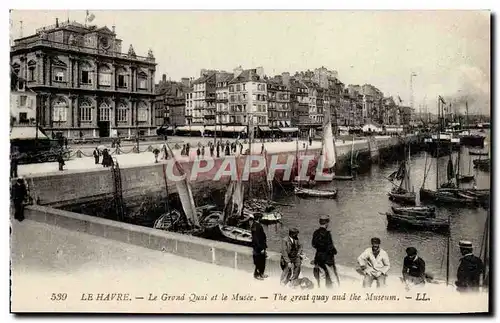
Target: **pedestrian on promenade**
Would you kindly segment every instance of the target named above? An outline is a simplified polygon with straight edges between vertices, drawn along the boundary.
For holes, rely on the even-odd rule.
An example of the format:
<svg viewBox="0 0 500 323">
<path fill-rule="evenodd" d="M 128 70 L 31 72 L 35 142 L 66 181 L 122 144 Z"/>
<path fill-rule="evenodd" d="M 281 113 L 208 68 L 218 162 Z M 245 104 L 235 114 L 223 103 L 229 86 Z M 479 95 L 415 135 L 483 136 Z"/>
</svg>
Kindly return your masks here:
<svg viewBox="0 0 500 323">
<path fill-rule="evenodd" d="M 17 178 L 18 176 L 18 163 L 19 153 L 16 151 L 15 151 L 11 154 L 10 163 L 10 177 L 13 178 Z"/>
<path fill-rule="evenodd" d="M 426 276 L 425 271 L 425 262 L 422 258 L 417 255 L 417 249 L 413 247 L 407 247 L 406 252 L 407 256 L 405 258 L 404 256 L 402 273 L 403 277 L 403 281 L 407 284 L 417 285 L 421 285 L 425 284 L 425 280 Z"/>
<path fill-rule="evenodd" d="M 168 150 L 166 144 L 164 144 L 162 148 L 163 154 L 163 159 L 166 160 L 168 159 Z"/>
<path fill-rule="evenodd" d="M 201 152 L 201 151 L 199 146 L 198 145 L 197 152 L 197 157 L 199 160 Z"/>
<path fill-rule="evenodd" d="M 186 145 L 186 156 L 188 156 L 189 158 L 190 145 L 188 142 Z"/>
<path fill-rule="evenodd" d="M 202 145 L 201 152 L 202 157 L 204 158 L 205 154 L 205 147 L 206 146 Z"/>
<path fill-rule="evenodd" d="M 63 153 L 61 152 L 59 152 L 57 159 L 57 160 L 59 167 L 59 171 L 63 171 L 63 167 L 65 164 L 64 158 L 63 157 Z"/>
<path fill-rule="evenodd" d="M 226 144 L 225 149 L 225 155 L 228 156 L 230 155 L 230 148 L 229 144 Z"/>
<path fill-rule="evenodd" d="M 68 147 L 68 140 L 65 136 L 64 138 L 64 143 L 66 150 Z"/>
<path fill-rule="evenodd" d="M 158 157 L 160 152 L 158 148 L 154 148 L 153 152 L 155 159 L 155 163 L 158 163 Z"/>
<path fill-rule="evenodd" d="M 291 228 L 289 231 L 289 235 L 282 240 L 281 253 L 281 257 L 280 266 L 283 271 L 280 280 L 281 284 L 285 285 L 289 282 L 291 282 L 292 286 L 296 283 L 301 271 L 301 264 L 303 256 L 302 249 L 302 245 L 298 238 L 299 230 L 295 228 Z"/>
<path fill-rule="evenodd" d="M 186 153 L 186 146 L 184 143 L 181 151 L 181 156 L 184 156 Z"/>
<path fill-rule="evenodd" d="M 217 142 L 216 151 L 216 157 L 219 158 L 220 156 L 220 151 L 221 149 L 220 144 L 221 143 Z"/>
<path fill-rule="evenodd" d="M 264 274 L 266 265 L 266 260 L 267 238 L 263 228 L 259 221 L 261 216 L 259 213 L 255 213 L 255 215 L 251 215 L 249 221 L 252 237 L 253 259 L 255 267 L 254 274 L 254 279 L 262 280 L 268 277 L 268 276 Z"/>
<path fill-rule="evenodd" d="M 99 149 L 96 147 L 93 152 L 93 155 L 95 162 L 96 165 L 99 164 Z"/>
<path fill-rule="evenodd" d="M 262 143 L 261 148 L 261 154 L 265 153 L 264 152 L 265 146 L 264 148 L 264 143 Z"/>
<path fill-rule="evenodd" d="M 313 137 L 309 136 L 309 146 L 313 145 L 312 144 L 312 138 Z"/>
<path fill-rule="evenodd" d="M 14 212 L 14 218 L 20 222 L 24 220 L 24 201 L 27 197 L 27 189 L 23 179 L 22 178 L 18 178 L 12 189 L 12 194 L 14 205 L 15 214 Z"/>
<path fill-rule="evenodd" d="M 484 265 L 481 259 L 473 254 L 473 244 L 469 241 L 460 241 L 459 243 L 460 251 L 463 257 L 460 260 L 460 264 L 457 271 L 457 280 L 455 284 L 459 292 L 479 292 L 481 274 L 485 273 L 484 272 Z"/>
<path fill-rule="evenodd" d="M 390 268 L 390 264 L 388 255 L 384 249 L 380 248 L 381 240 L 375 237 L 371 239 L 371 248 L 367 248 L 357 259 L 358 263 L 359 264 L 364 275 L 363 283 L 363 287 L 368 288 L 372 286 L 373 280 L 377 282 L 377 288 L 384 287 L 386 284 L 387 273 Z"/>
<path fill-rule="evenodd" d="M 213 159 L 214 155 L 214 147 L 213 143 L 210 142 L 209 151 L 210 149 L 210 155 Z"/>
<path fill-rule="evenodd" d="M 319 223 L 320 227 L 313 232 L 312 245 L 316 250 L 314 261 L 315 268 L 314 269 L 314 275 L 320 288 L 322 279 L 325 281 L 325 285 L 328 289 L 332 287 L 332 279 L 334 275 L 337 279 L 337 283 L 339 283 L 338 275 L 336 269 L 335 261 L 334 257 L 337 253 L 331 234 L 328 228 L 330 220 L 328 216 L 320 216 Z"/>
</svg>

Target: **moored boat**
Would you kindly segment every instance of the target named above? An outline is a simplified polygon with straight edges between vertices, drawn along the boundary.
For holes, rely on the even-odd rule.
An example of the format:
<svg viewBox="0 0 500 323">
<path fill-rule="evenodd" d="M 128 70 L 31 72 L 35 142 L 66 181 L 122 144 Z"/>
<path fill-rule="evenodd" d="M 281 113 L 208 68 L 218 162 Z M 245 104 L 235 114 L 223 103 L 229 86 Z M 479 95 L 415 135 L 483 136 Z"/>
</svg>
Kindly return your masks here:
<svg viewBox="0 0 500 323">
<path fill-rule="evenodd" d="M 435 207 L 424 206 L 404 207 L 393 207 L 395 206 L 391 207 L 391 208 L 394 214 L 411 215 L 418 215 L 422 216 L 435 217 Z"/>
<path fill-rule="evenodd" d="M 489 158 L 487 159 L 477 159 L 473 160 L 474 168 L 477 168 L 483 171 L 485 171 L 489 172 L 490 170 L 490 160 Z"/>
<path fill-rule="evenodd" d="M 170 210 L 170 211 L 161 215 L 155 222 L 153 226 L 155 229 L 166 230 L 164 231 L 174 230 L 178 224 L 179 224 L 181 219 L 181 215 L 179 211 L 175 210 Z"/>
<path fill-rule="evenodd" d="M 337 195 L 337 191 L 336 189 L 330 190 L 324 190 L 312 189 L 295 187 L 295 195 L 302 197 L 308 197 L 329 198 L 335 198 Z"/>
<path fill-rule="evenodd" d="M 395 202 L 397 203 L 409 205 L 416 205 L 416 194 L 413 192 L 397 193 L 389 192 L 388 195 L 390 200 Z"/>
<path fill-rule="evenodd" d="M 463 183 L 466 183 L 474 181 L 475 177 L 474 175 L 459 175 L 458 180 Z"/>
<path fill-rule="evenodd" d="M 400 215 L 387 212 L 386 215 L 388 224 L 388 228 L 409 229 L 428 231 L 443 232 L 448 232 L 450 227 L 449 221 L 443 219 L 431 218 L 423 216 Z"/>
<path fill-rule="evenodd" d="M 248 230 L 233 226 L 223 225 L 218 225 L 218 227 L 222 236 L 226 241 L 247 246 L 250 246 L 252 242 L 252 233 Z"/>
<path fill-rule="evenodd" d="M 476 156 L 488 156 L 489 154 L 488 152 L 474 151 L 469 151 L 469 155 Z"/>
</svg>

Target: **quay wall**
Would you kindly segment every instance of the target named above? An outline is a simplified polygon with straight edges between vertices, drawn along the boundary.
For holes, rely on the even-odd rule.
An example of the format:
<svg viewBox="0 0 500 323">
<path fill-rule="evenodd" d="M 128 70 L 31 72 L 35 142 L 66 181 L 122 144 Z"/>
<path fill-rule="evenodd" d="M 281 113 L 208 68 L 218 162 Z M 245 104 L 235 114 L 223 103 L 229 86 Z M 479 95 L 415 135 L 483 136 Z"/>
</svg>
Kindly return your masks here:
<svg viewBox="0 0 500 323">
<path fill-rule="evenodd" d="M 26 178 L 32 198 L 37 204 L 59 206 L 77 203 L 96 201 L 113 195 L 115 185 L 111 168 L 102 168 L 104 169 L 75 171 L 34 176 Z M 160 194 L 165 191 L 165 182 L 163 174 L 164 163 L 139 166 L 120 168 L 122 187 L 122 193 L 124 198 L 150 194 Z M 380 153 L 385 149 L 389 149 L 400 144 L 401 140 L 397 137 L 384 137 L 382 138 L 370 138 L 370 142 L 366 140 L 357 140 L 354 144 L 354 151 L 360 153 L 360 159 L 369 156 L 372 161 L 376 161 Z M 193 194 L 209 189 L 223 189 L 231 178 L 228 176 L 222 177 L 220 181 L 212 181 L 213 173 L 201 173 L 192 184 Z M 346 141 L 336 146 L 339 168 L 346 164 L 351 151 L 351 144 Z M 280 152 L 278 153 L 269 153 L 268 158 L 273 155 L 278 155 L 278 164 L 286 163 L 287 157 L 296 152 Z M 176 193 L 175 181 L 168 181 L 169 194 Z M 306 152 L 302 150 L 299 154 L 318 155 L 320 149 L 312 149 Z M 188 171 L 188 177 L 193 161 L 181 163 L 183 168 Z M 222 163 L 223 158 L 215 159 L 215 170 Z M 243 161 L 241 158 L 238 162 L 238 168 L 243 169 Z M 261 176 L 257 173 L 252 173 L 256 178 Z"/>
<path fill-rule="evenodd" d="M 27 219 L 61 227 L 71 230 L 105 238 L 111 240 L 127 243 L 154 250 L 161 251 L 204 262 L 245 271 L 251 273 L 254 269 L 252 253 L 251 248 L 218 241 L 210 240 L 187 235 L 134 225 L 61 210 L 46 206 L 32 205 L 25 208 L 25 215 Z M 268 252 L 266 271 L 269 275 L 276 276 L 281 275 L 280 260 L 280 254 L 276 252 Z M 337 265 L 338 273 L 341 281 L 352 280 L 360 280 L 361 276 L 351 268 Z M 307 260 L 302 263 L 302 272 L 305 277 L 313 277 L 313 267 Z"/>
</svg>

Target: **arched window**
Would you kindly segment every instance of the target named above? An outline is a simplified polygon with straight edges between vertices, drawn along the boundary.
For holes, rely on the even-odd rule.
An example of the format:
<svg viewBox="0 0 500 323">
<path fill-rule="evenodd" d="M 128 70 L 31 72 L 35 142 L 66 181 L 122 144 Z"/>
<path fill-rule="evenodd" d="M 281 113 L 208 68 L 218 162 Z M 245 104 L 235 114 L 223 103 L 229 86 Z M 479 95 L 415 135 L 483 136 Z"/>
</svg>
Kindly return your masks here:
<svg viewBox="0 0 500 323">
<path fill-rule="evenodd" d="M 99 83 L 97 84 L 104 86 L 111 86 L 111 79 L 112 75 L 111 70 L 107 65 L 101 65 L 99 69 Z"/>
<path fill-rule="evenodd" d="M 30 60 L 28 63 L 28 81 L 35 81 L 35 77 L 36 63 L 34 60 Z"/>
<path fill-rule="evenodd" d="M 92 66 L 87 62 L 83 62 L 80 67 L 81 71 L 81 83 L 84 84 L 88 85 L 92 84 Z"/>
<path fill-rule="evenodd" d="M 126 104 L 122 102 L 118 105 L 117 112 L 117 121 L 120 122 L 127 122 L 128 120 L 128 108 Z"/>
<path fill-rule="evenodd" d="M 98 113 L 99 111 L 98 120 L 99 121 L 110 121 L 110 109 L 109 105 L 105 102 L 102 102 L 99 107 Z"/>
<path fill-rule="evenodd" d="M 138 88 L 141 89 L 147 89 L 147 74 L 144 72 L 142 71 L 138 73 Z"/>
<path fill-rule="evenodd" d="M 139 101 L 138 112 L 138 121 L 140 122 L 144 122 L 148 121 L 148 107 L 146 103 L 141 101 L 140 103 Z"/>
<path fill-rule="evenodd" d="M 92 108 L 89 102 L 85 101 L 82 101 L 79 108 L 80 116 L 80 121 L 87 122 L 93 121 L 92 120 Z"/>
<path fill-rule="evenodd" d="M 53 102 L 52 106 L 53 112 L 52 118 L 54 122 L 66 122 L 67 120 L 67 114 L 68 106 L 66 101 L 62 98 L 58 98 Z"/>
<path fill-rule="evenodd" d="M 118 68 L 116 72 L 117 78 L 117 87 L 122 88 L 126 88 L 128 84 L 128 77 L 127 70 L 124 68 Z"/>
</svg>

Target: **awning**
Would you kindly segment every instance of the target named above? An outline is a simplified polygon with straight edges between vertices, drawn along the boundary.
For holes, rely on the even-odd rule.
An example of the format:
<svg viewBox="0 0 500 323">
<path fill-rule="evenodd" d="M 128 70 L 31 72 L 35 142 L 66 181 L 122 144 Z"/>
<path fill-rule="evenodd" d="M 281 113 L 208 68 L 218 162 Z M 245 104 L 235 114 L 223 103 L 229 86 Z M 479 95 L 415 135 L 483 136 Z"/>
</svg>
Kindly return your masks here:
<svg viewBox="0 0 500 323">
<path fill-rule="evenodd" d="M 339 130 L 342 131 L 349 131 L 350 128 L 346 126 L 339 126 Z"/>
<path fill-rule="evenodd" d="M 37 128 L 35 127 L 30 127 L 16 126 L 11 128 L 10 137 L 11 140 L 23 140 L 36 139 L 37 135 Z M 38 139 L 49 139 L 47 136 L 42 133 L 40 129 L 38 129 Z"/>
<path fill-rule="evenodd" d="M 224 132 L 234 132 L 238 133 L 242 132 L 246 132 L 246 126 L 226 126 L 221 130 Z"/>
<path fill-rule="evenodd" d="M 181 126 L 176 128 L 177 131 L 187 131 L 191 132 L 196 131 L 202 132 L 204 131 L 203 126 L 198 126 L 194 125 L 192 126 Z"/>
<path fill-rule="evenodd" d="M 285 132 L 298 132 L 299 130 L 298 128 L 294 127 L 291 127 L 287 128 L 280 128 L 280 131 Z"/>
<path fill-rule="evenodd" d="M 205 126 L 204 130 L 207 131 L 213 131 L 215 130 L 215 126 Z M 221 127 L 217 127 L 217 130 L 221 129 L 219 128 Z"/>
<path fill-rule="evenodd" d="M 266 126 L 259 126 L 259 129 L 262 131 L 272 131 L 272 129 L 270 127 Z"/>
</svg>

